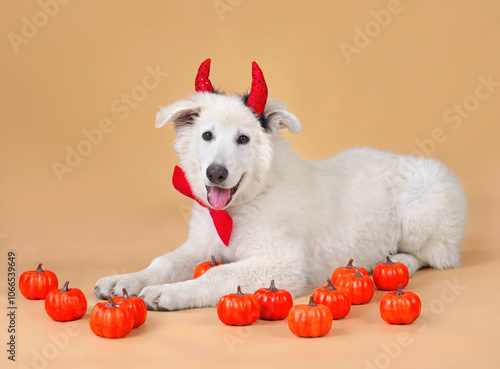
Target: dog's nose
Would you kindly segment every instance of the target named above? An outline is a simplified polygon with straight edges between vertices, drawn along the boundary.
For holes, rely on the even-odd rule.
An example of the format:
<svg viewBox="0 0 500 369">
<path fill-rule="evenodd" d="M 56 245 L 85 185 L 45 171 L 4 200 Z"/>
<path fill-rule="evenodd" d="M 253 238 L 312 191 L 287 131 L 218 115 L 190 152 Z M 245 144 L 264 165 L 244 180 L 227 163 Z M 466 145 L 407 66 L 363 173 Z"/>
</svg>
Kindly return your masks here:
<svg viewBox="0 0 500 369">
<path fill-rule="evenodd" d="M 207 168 L 206 173 L 207 177 L 211 182 L 215 184 L 219 184 L 226 180 L 228 176 L 228 170 L 224 167 L 220 165 L 216 164 L 212 164 Z"/>
</svg>

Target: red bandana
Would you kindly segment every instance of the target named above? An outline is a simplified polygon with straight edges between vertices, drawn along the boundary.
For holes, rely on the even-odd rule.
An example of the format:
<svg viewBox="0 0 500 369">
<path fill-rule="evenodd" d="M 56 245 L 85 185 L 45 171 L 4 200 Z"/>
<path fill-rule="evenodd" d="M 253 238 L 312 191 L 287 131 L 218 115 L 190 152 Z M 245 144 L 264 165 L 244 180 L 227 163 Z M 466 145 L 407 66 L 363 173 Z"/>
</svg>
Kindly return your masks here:
<svg viewBox="0 0 500 369">
<path fill-rule="evenodd" d="M 223 243 L 227 246 L 229 245 L 233 224 L 233 221 L 229 214 L 224 210 L 216 210 L 209 207 L 209 211 L 218 234 Z M 175 189 L 177 189 L 180 193 L 193 199 L 198 202 L 201 206 L 206 207 L 192 192 L 191 187 L 187 180 L 184 172 L 179 166 L 175 166 L 172 181 Z"/>
</svg>

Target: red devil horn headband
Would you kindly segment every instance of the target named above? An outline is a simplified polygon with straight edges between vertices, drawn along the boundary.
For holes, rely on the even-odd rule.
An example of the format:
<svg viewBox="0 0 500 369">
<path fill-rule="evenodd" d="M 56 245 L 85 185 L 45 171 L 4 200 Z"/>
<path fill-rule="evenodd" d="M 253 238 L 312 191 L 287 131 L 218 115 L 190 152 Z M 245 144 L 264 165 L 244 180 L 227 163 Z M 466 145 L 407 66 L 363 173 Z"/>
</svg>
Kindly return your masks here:
<svg viewBox="0 0 500 369">
<path fill-rule="evenodd" d="M 262 71 L 255 61 L 252 64 L 252 85 L 250 93 L 247 102 L 248 106 L 259 116 L 263 113 L 266 105 L 268 94 L 267 86 L 263 75 Z"/>
<path fill-rule="evenodd" d="M 252 85 L 250 93 L 247 100 L 247 104 L 259 117 L 263 113 L 266 105 L 268 94 L 268 90 L 262 71 L 256 62 L 252 62 Z M 207 59 L 200 65 L 195 82 L 195 90 L 198 92 L 215 92 L 209 78 L 210 67 L 211 59 Z"/>
<path fill-rule="evenodd" d="M 196 77 L 195 84 L 195 90 L 198 92 L 214 92 L 214 90 L 210 80 L 209 79 L 210 67 L 211 59 L 206 59 L 200 66 Z"/>
</svg>

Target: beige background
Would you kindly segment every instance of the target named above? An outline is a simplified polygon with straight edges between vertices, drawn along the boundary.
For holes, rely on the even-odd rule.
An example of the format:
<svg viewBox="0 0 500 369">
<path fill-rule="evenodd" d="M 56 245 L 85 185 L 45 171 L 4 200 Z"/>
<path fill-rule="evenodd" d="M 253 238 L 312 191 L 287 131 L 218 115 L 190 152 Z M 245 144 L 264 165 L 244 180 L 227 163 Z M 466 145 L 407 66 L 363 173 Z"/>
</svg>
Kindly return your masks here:
<svg viewBox="0 0 500 369">
<path fill-rule="evenodd" d="M 190 202 L 174 191 L 169 181 L 176 157 L 171 145 L 175 135 L 171 126 L 155 131 L 154 120 L 158 108 L 193 93 L 196 69 L 206 57 L 212 58 L 212 82 L 229 92 L 244 92 L 251 84 L 251 61 L 257 61 L 265 73 L 271 96 L 281 98 L 305 125 L 303 134 L 286 137 L 305 159 L 320 159 L 351 147 L 368 146 L 404 154 L 413 153 L 425 142 L 425 154 L 442 160 L 459 176 L 469 199 L 469 221 L 463 243 L 463 268 L 445 271 L 425 270 L 418 272 L 407 287 L 420 295 L 424 308 L 421 319 L 409 326 L 389 326 L 378 315 L 379 292 L 368 306 L 356 306 L 348 317 L 335 323 L 329 335 L 320 339 L 298 339 L 289 332 L 285 322 L 259 322 L 248 328 L 227 327 L 218 321 L 214 308 L 166 313 L 151 313 L 146 324 L 122 340 L 107 340 L 94 336 L 88 326 L 88 316 L 74 323 L 54 323 L 45 314 L 42 302 L 17 297 L 17 363 L 31 368 L 180 366 L 185 367 L 297 367 L 341 365 L 345 368 L 452 367 L 498 367 L 498 327 L 499 209 L 500 59 L 500 5 L 495 1 L 372 1 L 368 2 L 211 0 L 203 1 L 74 1 L 55 6 L 53 0 L 4 3 L 1 14 L 0 102 L 0 239 L 2 248 L 1 321 L 2 342 L 7 342 L 6 262 L 8 249 L 16 253 L 18 275 L 40 263 L 86 293 L 90 308 L 97 302 L 92 293 L 94 282 L 104 275 L 135 271 L 148 265 L 151 259 L 180 245 L 186 237 Z M 67 152 L 76 149 L 92 151 L 58 177 L 53 167 L 56 162 L 67 166 Z M 109 124 L 101 142 L 86 148 L 84 131 L 96 130 L 103 121 Z M 481 78 L 497 81 L 490 91 L 478 86 Z M 157 84 L 147 76 L 150 69 L 162 71 Z M 131 109 L 126 111 L 121 99 L 134 93 Z M 462 118 L 449 110 L 466 103 Z M 341 47 L 357 47 L 347 58 Z M 2 366 L 8 361 L 2 344 Z M 360 29 L 372 36 L 359 36 Z"/>
</svg>

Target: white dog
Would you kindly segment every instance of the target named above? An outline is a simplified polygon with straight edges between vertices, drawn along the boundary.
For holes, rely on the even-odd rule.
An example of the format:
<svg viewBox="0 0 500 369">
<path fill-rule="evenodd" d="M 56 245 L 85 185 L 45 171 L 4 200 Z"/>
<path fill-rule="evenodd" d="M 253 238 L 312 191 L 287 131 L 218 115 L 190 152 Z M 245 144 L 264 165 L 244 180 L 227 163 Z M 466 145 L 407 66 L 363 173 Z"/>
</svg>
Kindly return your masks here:
<svg viewBox="0 0 500 369">
<path fill-rule="evenodd" d="M 278 132 L 282 128 L 298 134 L 302 129 L 302 123 L 277 100 L 267 100 L 267 90 L 263 76 L 257 64 L 253 63 L 253 85 L 249 95 L 224 95 L 214 90 L 208 78 L 210 59 L 201 65 L 196 81 L 197 94 L 160 109 L 155 125 L 159 128 L 173 120 L 177 136 L 174 146 L 179 153 L 180 165 L 197 202 L 193 204 L 188 241 L 174 251 L 154 259 L 149 267 L 139 272 L 102 278 L 95 285 L 95 296 L 121 295 L 122 288 L 126 287 L 130 295 L 140 295 L 151 310 L 173 310 L 199 307 L 216 306 L 220 296 L 235 292 L 239 284 L 244 293 L 251 293 L 275 280 L 277 287 L 287 290 L 296 298 L 325 283 L 336 267 L 346 264 L 349 259 L 370 271 L 390 254 L 392 260 L 404 263 L 412 274 L 421 267 L 448 268 L 460 266 L 460 244 L 466 224 L 467 210 L 465 195 L 456 177 L 444 164 L 429 158 L 397 155 L 368 148 L 351 149 L 322 161 L 304 161 L 291 151 Z M 193 271 L 199 263 L 209 260 L 212 255 L 225 264 L 208 270 L 201 278 L 193 279 Z M 228 234 L 228 222 L 216 229 L 211 215 L 231 216 L 233 223 L 232 233 Z"/>
</svg>

